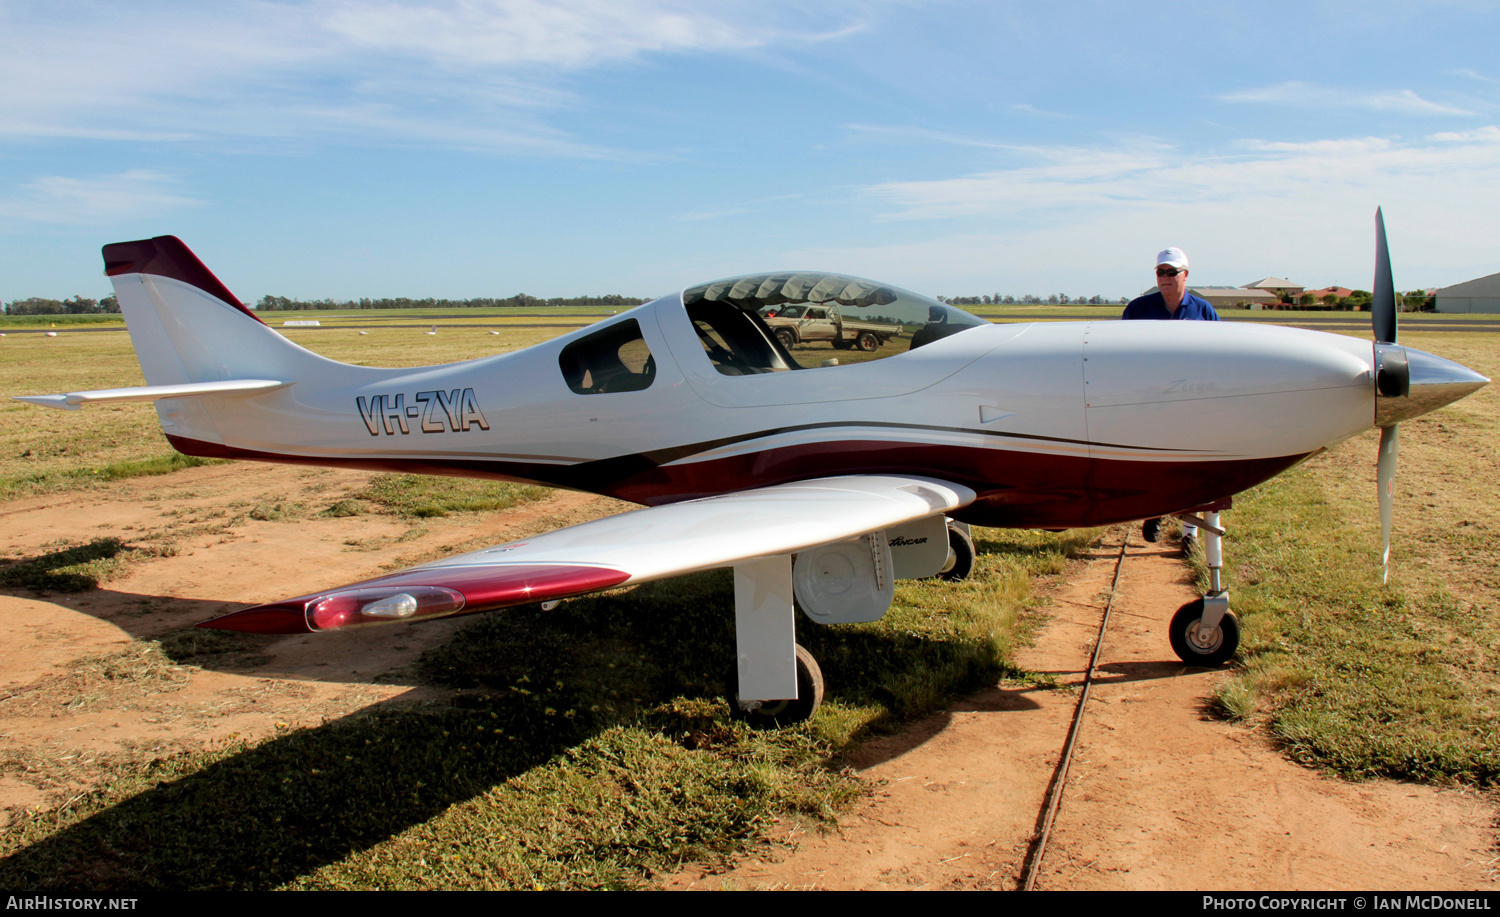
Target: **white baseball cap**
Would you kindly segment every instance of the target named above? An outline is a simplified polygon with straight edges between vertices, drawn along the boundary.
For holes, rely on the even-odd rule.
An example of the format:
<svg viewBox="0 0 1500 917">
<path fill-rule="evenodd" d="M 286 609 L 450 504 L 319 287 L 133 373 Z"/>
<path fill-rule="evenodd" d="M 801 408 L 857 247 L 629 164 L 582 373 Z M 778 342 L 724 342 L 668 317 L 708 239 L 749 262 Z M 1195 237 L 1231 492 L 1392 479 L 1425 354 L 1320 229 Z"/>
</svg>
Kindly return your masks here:
<svg viewBox="0 0 1500 917">
<path fill-rule="evenodd" d="M 1187 269 L 1189 265 L 1188 259 L 1184 252 L 1180 249 L 1175 247 L 1170 247 L 1160 252 L 1157 257 L 1156 262 L 1157 265 L 1167 264 L 1180 269 Z"/>
</svg>

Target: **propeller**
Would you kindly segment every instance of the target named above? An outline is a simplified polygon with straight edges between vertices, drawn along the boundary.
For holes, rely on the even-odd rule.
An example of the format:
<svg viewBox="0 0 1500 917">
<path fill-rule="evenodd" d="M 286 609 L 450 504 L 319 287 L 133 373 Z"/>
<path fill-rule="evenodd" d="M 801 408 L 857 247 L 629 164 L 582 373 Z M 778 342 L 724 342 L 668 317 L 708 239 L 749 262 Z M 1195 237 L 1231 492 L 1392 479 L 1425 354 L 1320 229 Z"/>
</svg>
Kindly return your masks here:
<svg viewBox="0 0 1500 917">
<path fill-rule="evenodd" d="M 1375 425 L 1381 429 L 1377 471 L 1383 542 L 1383 582 L 1388 582 L 1393 503 L 1399 436 L 1399 422 L 1420 416 L 1454 402 L 1488 384 L 1489 379 L 1459 364 L 1397 343 L 1397 302 L 1382 212 L 1376 209 L 1376 265 L 1372 292 L 1373 350 L 1375 369 Z"/>
<path fill-rule="evenodd" d="M 1383 540 L 1382 565 L 1383 569 L 1383 583 L 1388 582 L 1392 523 L 1394 478 L 1396 470 L 1399 436 L 1399 425 L 1394 424 L 1381 429 L 1377 468 L 1377 478 Z"/>
<path fill-rule="evenodd" d="M 1382 211 L 1377 207 L 1376 220 L 1376 262 L 1372 293 L 1372 317 L 1377 359 L 1377 390 L 1388 395 L 1405 395 L 1409 389 L 1409 368 L 1403 352 L 1395 347 L 1397 340 L 1397 305 Z M 1381 428 L 1377 467 L 1377 481 L 1383 540 L 1383 583 L 1388 582 L 1392 523 L 1394 478 L 1396 473 L 1399 436 L 1399 424 L 1393 422 Z M 1391 345 L 1388 350 L 1380 345 Z"/>
</svg>

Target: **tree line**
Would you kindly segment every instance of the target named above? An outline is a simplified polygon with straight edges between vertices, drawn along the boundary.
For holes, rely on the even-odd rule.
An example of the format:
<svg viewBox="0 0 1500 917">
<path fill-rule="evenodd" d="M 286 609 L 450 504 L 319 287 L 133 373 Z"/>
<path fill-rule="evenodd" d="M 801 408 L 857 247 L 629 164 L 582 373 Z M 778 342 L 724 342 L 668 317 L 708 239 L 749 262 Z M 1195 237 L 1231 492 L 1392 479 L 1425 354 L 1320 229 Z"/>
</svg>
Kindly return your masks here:
<svg viewBox="0 0 1500 917">
<path fill-rule="evenodd" d="M 255 305 L 256 311 L 307 311 L 381 309 L 395 309 L 506 308 L 554 306 L 591 306 L 634 307 L 650 300 L 614 294 L 600 296 L 556 297 L 544 299 L 521 293 L 507 298 L 490 298 L 486 297 L 457 300 L 432 298 L 414 299 L 405 297 L 349 300 L 342 301 L 330 299 L 304 300 L 272 295 L 263 296 Z"/>
<path fill-rule="evenodd" d="M 1311 292 L 1305 292 L 1299 295 L 1288 293 L 1279 294 L 1280 302 L 1267 307 L 1314 310 L 1351 311 L 1370 311 L 1373 294 L 1366 290 L 1351 290 L 1349 295 L 1341 297 L 1332 292 L 1318 296 Z M 1405 312 L 1436 311 L 1436 295 L 1425 290 L 1415 290 L 1396 294 L 1399 310 Z"/>
<path fill-rule="evenodd" d="M 315 311 L 368 309 L 568 307 L 602 306 L 630 308 L 645 303 L 647 299 L 618 295 L 539 298 L 520 293 L 506 298 L 477 298 L 457 300 L 432 298 L 414 299 L 405 297 L 349 300 L 304 300 L 272 295 L 263 296 L 253 307 L 258 311 Z M 59 300 L 34 297 L 3 303 L 3 310 L 6 315 L 75 315 L 120 313 L 115 295 L 111 294 L 97 300 L 80 296 Z M 1130 298 L 1122 296 L 1117 300 L 1096 295 L 1088 297 L 1053 294 L 1044 299 L 1030 294 L 1019 296 L 995 294 L 979 296 L 935 297 L 940 301 L 957 306 L 1013 304 L 1088 305 L 1126 304 Z M 1340 298 L 1329 292 L 1319 299 L 1310 293 L 1282 296 L 1283 304 L 1305 307 L 1360 311 L 1368 311 L 1372 293 L 1354 289 L 1349 296 Z M 1433 311 L 1436 298 L 1422 289 L 1399 295 L 1403 311 Z"/>
<path fill-rule="evenodd" d="M 66 300 L 56 300 L 37 297 L 15 300 L 4 304 L 4 312 L 8 315 L 77 315 L 119 313 L 120 309 L 115 296 L 111 294 L 99 300 L 76 296 Z"/>
<path fill-rule="evenodd" d="M 1061 305 L 1091 305 L 1128 304 L 1130 297 L 1121 297 L 1117 300 L 1101 296 L 1071 297 L 1066 294 L 1056 294 L 1043 299 L 1035 295 L 1011 296 L 998 294 L 979 296 L 937 297 L 940 301 L 954 305 L 1040 304 Z M 1365 290 L 1352 290 L 1348 296 L 1340 297 L 1332 293 L 1324 294 L 1321 298 L 1308 291 L 1299 295 L 1287 293 L 1278 294 L 1282 305 L 1295 308 L 1365 311 L 1369 311 L 1372 293 Z M 1397 294 L 1402 312 L 1435 311 L 1436 295 L 1421 289 Z"/>
<path fill-rule="evenodd" d="M 1035 304 L 1068 305 L 1094 305 L 1125 304 L 1129 302 L 1128 296 L 1115 299 L 1096 295 L 1088 297 L 1072 297 L 1067 294 L 1052 294 L 1045 299 L 1029 294 L 1018 297 L 996 293 L 992 295 L 948 297 L 942 296 L 937 297 L 940 301 L 954 305 Z"/>
</svg>

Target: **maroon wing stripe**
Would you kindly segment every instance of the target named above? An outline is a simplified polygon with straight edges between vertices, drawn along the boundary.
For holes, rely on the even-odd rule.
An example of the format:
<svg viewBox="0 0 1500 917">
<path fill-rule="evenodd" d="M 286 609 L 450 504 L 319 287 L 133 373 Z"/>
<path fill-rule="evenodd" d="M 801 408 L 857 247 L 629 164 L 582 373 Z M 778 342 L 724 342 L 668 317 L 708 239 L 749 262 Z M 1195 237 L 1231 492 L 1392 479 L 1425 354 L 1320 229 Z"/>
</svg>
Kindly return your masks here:
<svg viewBox="0 0 1500 917">
<path fill-rule="evenodd" d="M 631 574 L 617 568 L 577 564 L 521 563 L 499 565 L 434 567 L 411 570 L 221 615 L 197 626 L 256 633 L 305 633 L 359 622 L 356 614 L 354 620 L 319 621 L 316 628 L 309 621 L 320 602 L 351 591 L 385 587 L 393 592 L 423 586 L 434 586 L 459 592 L 464 598 L 461 614 L 470 614 L 584 594 L 606 589 L 628 580 Z"/>
<path fill-rule="evenodd" d="M 106 276 L 114 276 L 132 273 L 144 273 L 167 277 L 192 285 L 260 322 L 259 318 L 249 309 L 175 236 L 162 236 L 151 239 L 109 244 L 102 248 Z"/>
</svg>

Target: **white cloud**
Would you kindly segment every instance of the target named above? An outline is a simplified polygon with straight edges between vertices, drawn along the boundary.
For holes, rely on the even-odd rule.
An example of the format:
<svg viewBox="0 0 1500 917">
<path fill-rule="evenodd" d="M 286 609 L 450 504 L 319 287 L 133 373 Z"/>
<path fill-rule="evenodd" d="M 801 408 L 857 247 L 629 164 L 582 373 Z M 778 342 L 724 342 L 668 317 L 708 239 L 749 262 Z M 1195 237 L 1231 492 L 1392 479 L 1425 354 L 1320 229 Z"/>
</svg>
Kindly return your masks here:
<svg viewBox="0 0 1500 917">
<path fill-rule="evenodd" d="M 1427 139 L 1438 142 L 1478 143 L 1495 143 L 1500 144 L 1500 127 L 1491 125 L 1468 131 L 1456 132 L 1441 132 L 1430 135 Z"/>
<path fill-rule="evenodd" d="M 445 65 L 468 69 L 483 65 L 507 68 L 539 66 L 575 69 L 626 60 L 647 52 L 741 49 L 762 44 L 776 33 L 762 26 L 738 24 L 705 12 L 699 4 L 661 0 L 458 0 L 421 4 L 333 0 L 322 20 L 330 32 L 359 47 L 404 53 Z"/>
<path fill-rule="evenodd" d="M 1500 84 L 1500 79 L 1497 79 L 1483 75 L 1472 69 L 1468 68 L 1462 68 L 1458 69 L 1446 71 L 1447 74 L 1462 76 L 1473 80 L 1490 84 Z"/>
<path fill-rule="evenodd" d="M 174 192 L 171 188 L 175 183 L 173 177 L 157 171 L 138 169 L 112 175 L 84 178 L 51 175 L 39 177 L 21 186 L 18 194 L 0 201 L 0 218 L 17 221 L 68 224 L 102 224 L 199 205 L 201 202 Z"/>
<path fill-rule="evenodd" d="M 1376 205 L 1385 205 L 1400 285 L 1439 285 L 1494 271 L 1493 239 L 1500 235 L 1500 126 L 1414 138 L 1361 137 L 1302 142 L 1246 142 L 1215 150 L 1191 152 L 1140 139 L 1110 147 L 1037 147 L 1017 166 L 939 180 L 883 183 L 862 190 L 886 218 L 871 234 L 893 241 L 787 253 L 787 264 L 827 266 L 939 293 L 1010 292 L 1134 295 L 1150 284 L 1138 261 L 1172 243 L 1191 251 L 1200 282 L 1239 285 L 1271 273 L 1320 286 L 1336 280 L 1348 286 L 1367 286 L 1373 248 L 1372 218 Z"/>
<path fill-rule="evenodd" d="M 1018 216 L 1083 207 L 1110 206 L 1126 202 L 1157 199 L 1173 158 L 1155 146 L 1130 146 L 1113 149 L 1099 149 L 1068 147 L 1015 148 L 1041 163 L 941 180 L 885 183 L 865 188 L 865 194 L 897 207 L 883 215 L 888 219 L 925 219 L 980 215 Z"/>
<path fill-rule="evenodd" d="M 837 8 L 819 21 L 844 21 L 843 29 L 782 28 L 777 7 L 740 0 L 706 6 L 684 0 L 310 0 L 300 3 L 236 0 L 212 4 L 142 0 L 124 17 L 115 5 L 96 0 L 64 8 L 35 2 L 12 2 L 0 8 L 0 85 L 26 88 L 0 94 L 0 137 L 162 140 L 250 137 L 317 138 L 333 131 L 376 142 L 449 144 L 541 155 L 600 156 L 603 150 L 542 124 L 542 113 L 578 103 L 567 83 L 570 73 L 664 54 L 745 53 L 772 43 L 788 47 L 844 35 L 856 17 Z"/>
<path fill-rule="evenodd" d="M 1476 112 L 1424 99 L 1411 89 L 1369 91 L 1319 85 L 1297 81 L 1291 81 L 1269 86 L 1239 91 L 1218 96 L 1219 101 L 1244 103 L 1249 102 L 1315 108 L 1350 108 L 1419 116 L 1473 116 Z"/>
<path fill-rule="evenodd" d="M 1349 187 L 1368 193 L 1418 182 L 1450 188 L 1500 188 L 1500 128 L 1491 126 L 1466 132 L 1445 132 L 1412 141 L 1375 137 L 1299 142 L 1248 141 L 1220 150 L 1192 154 L 1159 144 L 1133 143 L 1112 148 L 1072 147 L 1032 148 L 1033 164 L 940 180 L 884 183 L 863 189 L 867 195 L 894 207 L 883 215 L 889 219 L 928 219 L 975 215 L 1022 217 L 1086 208 L 1090 211 L 1132 209 L 1144 204 L 1167 203 L 1194 205 L 1234 203 L 1248 198 L 1313 200 Z"/>
<path fill-rule="evenodd" d="M 1009 106 L 1014 110 L 1029 115 L 1053 119 L 1072 119 L 1076 116 L 1066 114 L 1038 109 L 1028 103 L 1019 103 Z"/>
<path fill-rule="evenodd" d="M 858 134 L 872 136 L 885 140 L 895 139 L 958 146 L 964 146 L 1008 150 L 1021 149 L 1015 145 L 947 132 L 908 126 L 890 126 L 850 123 L 842 125 L 845 130 Z"/>
</svg>

